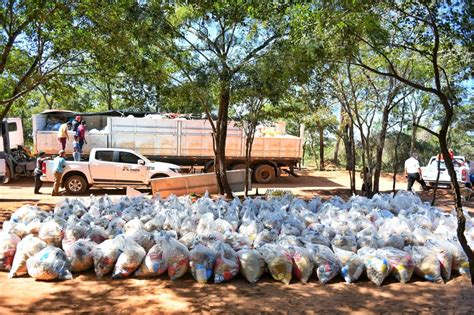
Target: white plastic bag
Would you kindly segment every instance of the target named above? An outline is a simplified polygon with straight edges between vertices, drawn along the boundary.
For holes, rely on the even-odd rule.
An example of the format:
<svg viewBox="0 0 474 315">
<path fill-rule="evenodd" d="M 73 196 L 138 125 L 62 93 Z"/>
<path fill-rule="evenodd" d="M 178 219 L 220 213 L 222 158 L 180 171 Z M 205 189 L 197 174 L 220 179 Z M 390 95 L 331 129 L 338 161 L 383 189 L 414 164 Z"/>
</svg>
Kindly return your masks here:
<svg viewBox="0 0 474 315">
<path fill-rule="evenodd" d="M 98 278 L 101 278 L 106 275 L 112 271 L 119 255 L 120 255 L 120 244 L 114 239 L 108 239 L 99 244 L 93 251 L 94 270 Z"/>
<path fill-rule="evenodd" d="M 83 239 L 78 239 L 73 245 L 69 246 L 65 252 L 71 264 L 71 272 L 79 272 L 87 270 L 93 266 L 93 251 L 97 245 L 96 243 Z"/>
<path fill-rule="evenodd" d="M 298 280 L 305 284 L 307 283 L 313 272 L 314 264 L 312 260 L 309 252 L 306 248 L 297 246 L 291 246 L 286 249 L 289 254 L 292 258 L 293 262 L 293 277 Z"/>
<path fill-rule="evenodd" d="M 306 248 L 308 248 L 310 256 L 315 266 L 315 271 L 321 284 L 325 284 L 331 280 L 338 275 L 340 268 L 339 263 L 337 258 L 330 248 L 322 245 L 316 244 L 306 244 Z"/>
<path fill-rule="evenodd" d="M 156 244 L 150 248 L 142 263 L 135 273 L 135 276 L 144 277 L 158 276 L 166 272 L 168 268 L 167 262 L 165 260 L 163 256 L 163 238 L 158 238 L 160 239 L 155 238 Z"/>
<path fill-rule="evenodd" d="M 9 273 L 9 278 L 13 278 L 27 274 L 27 259 L 33 256 L 47 246 L 46 242 L 38 238 L 32 236 L 27 236 L 18 243 L 15 255 L 13 262 L 12 267 Z"/>
<path fill-rule="evenodd" d="M 336 257 L 338 258 L 340 266 L 340 272 L 344 279 L 348 283 L 352 283 L 358 280 L 364 270 L 365 266 L 363 262 L 359 256 L 353 252 L 339 249 L 336 248 L 334 251 Z"/>
<path fill-rule="evenodd" d="M 391 266 L 387 258 L 386 258 L 379 254 L 375 248 L 364 247 L 358 250 L 357 255 L 361 258 L 364 263 L 367 276 L 369 280 L 378 286 L 381 286 L 386 277 L 391 273 Z"/>
<path fill-rule="evenodd" d="M 415 267 L 415 262 L 410 254 L 402 250 L 396 248 L 390 247 L 386 247 L 378 250 L 377 249 L 377 253 L 386 258 L 389 262 L 392 268 L 392 274 L 396 279 L 402 283 L 407 283 L 411 278 L 413 274 Z"/>
<path fill-rule="evenodd" d="M 40 229 L 38 236 L 41 239 L 51 246 L 60 247 L 61 245 L 62 240 L 64 236 L 64 230 L 62 226 L 54 220 L 49 220 L 45 222 L 44 221 Z"/>
<path fill-rule="evenodd" d="M 216 258 L 215 253 L 209 248 L 201 244 L 197 244 L 190 253 L 190 257 L 189 262 L 191 273 L 193 277 L 197 282 L 202 283 L 206 283 L 211 277 L 213 273 L 214 266 Z"/>
<path fill-rule="evenodd" d="M 248 282 L 252 283 L 256 283 L 260 278 L 263 274 L 265 270 L 265 261 L 261 254 L 257 250 L 251 249 L 243 249 L 238 252 L 238 254 L 241 266 L 241 273 Z"/>
<path fill-rule="evenodd" d="M 214 266 L 214 283 L 219 283 L 230 280 L 236 276 L 239 272 L 239 259 L 237 253 L 227 244 L 220 241 L 216 241 L 211 247 L 216 256 L 216 260 Z"/>
<path fill-rule="evenodd" d="M 434 252 L 425 247 L 421 246 L 408 246 L 403 249 L 407 252 L 412 256 L 415 263 L 415 268 L 414 273 L 418 276 L 426 280 L 439 283 L 443 282 L 441 274 L 441 266 L 437 256 Z"/>
<path fill-rule="evenodd" d="M 21 241 L 19 237 L 15 234 L 11 233 L 0 233 L 0 271 L 9 271 L 11 270 L 15 254 L 17 248 L 17 244 Z"/>
<path fill-rule="evenodd" d="M 39 252 L 27 260 L 27 267 L 29 275 L 37 280 L 65 280 L 72 279 L 71 266 L 66 254 L 59 248 L 51 246 L 47 246 Z"/>
<path fill-rule="evenodd" d="M 293 264 L 291 256 L 281 247 L 277 245 L 273 244 L 266 244 L 258 249 L 262 255 L 267 265 L 268 270 L 274 279 L 288 285 L 292 278 L 292 270 Z"/>
<path fill-rule="evenodd" d="M 112 279 L 117 279 L 129 277 L 132 274 L 139 268 L 147 252 L 136 242 L 130 237 L 122 235 L 120 235 L 115 239 L 118 239 L 120 252 L 121 252 L 117 259 L 112 275 Z"/>
<path fill-rule="evenodd" d="M 189 250 L 180 242 L 173 238 L 168 238 L 166 242 L 163 243 L 164 249 L 163 255 L 165 260 L 168 265 L 168 274 L 171 280 L 175 280 L 183 276 L 187 272 L 189 263 Z"/>
</svg>

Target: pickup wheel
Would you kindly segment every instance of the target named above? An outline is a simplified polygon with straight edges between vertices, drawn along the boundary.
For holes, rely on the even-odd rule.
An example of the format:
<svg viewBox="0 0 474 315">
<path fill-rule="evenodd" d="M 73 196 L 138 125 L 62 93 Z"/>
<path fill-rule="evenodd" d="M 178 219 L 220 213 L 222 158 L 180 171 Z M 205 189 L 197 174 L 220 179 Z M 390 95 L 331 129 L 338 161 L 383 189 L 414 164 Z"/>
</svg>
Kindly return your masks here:
<svg viewBox="0 0 474 315">
<path fill-rule="evenodd" d="M 83 176 L 77 175 L 71 175 L 65 180 L 64 185 L 65 188 L 68 193 L 76 195 L 77 194 L 82 194 L 86 192 L 87 188 L 87 183 Z"/>
<path fill-rule="evenodd" d="M 261 164 L 255 168 L 255 174 L 254 172 L 255 179 L 257 183 L 265 184 L 269 183 L 275 179 L 276 175 L 276 173 L 274 167 L 268 164 Z"/>
</svg>

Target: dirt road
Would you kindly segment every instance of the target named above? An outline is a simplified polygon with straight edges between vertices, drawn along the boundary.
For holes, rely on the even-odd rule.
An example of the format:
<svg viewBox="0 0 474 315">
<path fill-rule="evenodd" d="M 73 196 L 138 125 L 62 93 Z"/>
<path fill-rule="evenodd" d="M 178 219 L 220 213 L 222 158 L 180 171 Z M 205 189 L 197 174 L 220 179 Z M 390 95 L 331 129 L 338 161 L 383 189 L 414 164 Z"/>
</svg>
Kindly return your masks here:
<svg viewBox="0 0 474 315">
<path fill-rule="evenodd" d="M 357 283 L 348 285 L 339 279 L 324 286 L 320 285 L 314 277 L 309 284 L 292 283 L 287 286 L 277 282 L 266 276 L 255 285 L 250 285 L 240 277 L 228 283 L 203 285 L 196 283 L 189 275 L 172 283 L 166 276 L 155 279 L 98 280 L 93 273 L 75 275 L 73 280 L 61 282 L 39 282 L 29 278 L 7 279 L 7 274 L 3 271 L 0 275 L 0 313 L 61 312 L 70 313 L 83 312 L 106 313 L 208 312 L 221 313 L 254 313 L 258 312 L 295 313 L 303 312 L 332 313 L 393 313 L 410 312 L 474 314 L 474 289 L 466 278 L 458 277 L 445 284 L 434 284 L 414 278 L 409 284 L 401 284 L 392 279 L 386 281 L 382 287 L 377 287 L 365 278 L 361 278 Z M 300 172 L 300 177 L 281 177 L 275 184 L 258 186 L 258 194 L 265 193 L 266 189 L 290 190 L 295 194 L 308 198 L 317 195 L 326 200 L 336 195 L 349 198 L 349 191 L 347 185 L 349 181 L 346 172 L 313 172 Z M 24 180 L 5 186 L 0 186 L 0 221 L 7 219 L 13 210 L 26 203 L 37 204 L 46 209 L 65 197 L 52 197 L 46 194 L 51 192 L 51 185 L 46 185 L 42 190 L 45 195 L 33 195 L 32 181 Z M 449 190 L 440 190 L 438 205 L 447 211 L 453 208 L 452 195 Z M 95 190 L 88 193 L 101 194 L 107 193 L 117 196 L 123 195 L 125 190 Z M 382 191 L 389 191 L 391 187 L 391 177 L 382 177 Z M 397 189 L 407 187 L 404 178 L 398 177 Z M 423 200 L 430 201 L 432 196 L 431 192 L 420 193 Z M 473 214 L 474 206 L 472 202 L 464 208 Z M 359 178 L 356 187 L 360 187 Z"/>
</svg>

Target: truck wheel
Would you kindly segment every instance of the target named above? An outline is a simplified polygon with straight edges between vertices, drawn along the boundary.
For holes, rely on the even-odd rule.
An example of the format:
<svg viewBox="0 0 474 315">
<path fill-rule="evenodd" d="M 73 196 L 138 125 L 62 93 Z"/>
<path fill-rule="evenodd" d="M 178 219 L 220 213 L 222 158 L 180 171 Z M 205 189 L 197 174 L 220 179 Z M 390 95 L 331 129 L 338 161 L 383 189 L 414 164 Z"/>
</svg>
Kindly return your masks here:
<svg viewBox="0 0 474 315">
<path fill-rule="evenodd" d="M 70 175 L 66 180 L 64 184 L 66 191 L 71 194 L 82 194 L 86 192 L 87 188 L 87 183 L 83 176 L 77 175 Z"/>
<path fill-rule="evenodd" d="M 269 183 L 274 180 L 274 179 L 276 175 L 274 167 L 270 165 L 266 164 L 262 164 L 258 166 L 257 166 L 254 174 L 256 182 L 259 183 L 265 184 Z"/>
<path fill-rule="evenodd" d="M 10 168 L 7 164 L 5 170 L 5 175 L 3 180 L 3 184 L 7 184 L 11 182 L 12 178 L 12 176 Z"/>
</svg>

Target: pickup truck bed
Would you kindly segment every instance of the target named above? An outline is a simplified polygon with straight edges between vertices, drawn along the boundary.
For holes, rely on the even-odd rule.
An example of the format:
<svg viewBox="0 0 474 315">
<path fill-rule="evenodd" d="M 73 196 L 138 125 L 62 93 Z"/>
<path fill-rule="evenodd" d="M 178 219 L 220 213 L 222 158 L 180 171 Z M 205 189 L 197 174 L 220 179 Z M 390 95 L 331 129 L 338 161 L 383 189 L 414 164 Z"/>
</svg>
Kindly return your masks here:
<svg viewBox="0 0 474 315">
<path fill-rule="evenodd" d="M 470 172 L 469 168 L 466 164 L 466 160 L 464 156 L 454 156 L 454 163 L 457 181 L 462 184 L 469 182 Z M 422 176 L 427 185 L 430 186 L 436 185 L 435 184 L 438 173 L 438 160 L 434 155 L 426 167 L 422 167 Z M 444 160 L 440 161 L 440 171 L 438 183 L 439 185 L 444 186 L 451 187 L 451 179 L 446 168 Z"/>
</svg>

